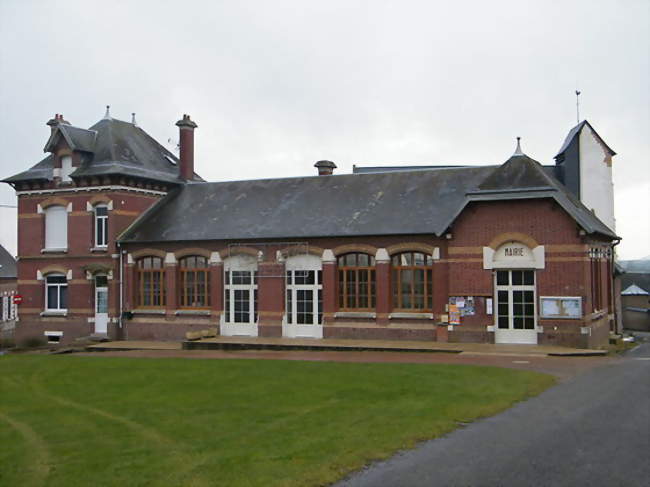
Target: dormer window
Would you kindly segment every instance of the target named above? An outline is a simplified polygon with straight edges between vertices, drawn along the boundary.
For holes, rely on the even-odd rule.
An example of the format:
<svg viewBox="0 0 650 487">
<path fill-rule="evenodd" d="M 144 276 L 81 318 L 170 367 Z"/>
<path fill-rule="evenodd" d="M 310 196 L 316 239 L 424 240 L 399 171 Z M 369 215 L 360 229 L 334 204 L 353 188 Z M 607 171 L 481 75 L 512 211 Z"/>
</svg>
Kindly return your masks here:
<svg viewBox="0 0 650 487">
<path fill-rule="evenodd" d="M 98 205 L 94 207 L 95 233 L 95 247 L 100 248 L 107 247 L 108 243 L 108 209 L 107 205 Z"/>
<path fill-rule="evenodd" d="M 61 178 L 62 182 L 70 182 L 71 180 L 70 175 L 73 171 L 72 160 L 72 156 L 67 155 L 61 157 Z"/>
</svg>

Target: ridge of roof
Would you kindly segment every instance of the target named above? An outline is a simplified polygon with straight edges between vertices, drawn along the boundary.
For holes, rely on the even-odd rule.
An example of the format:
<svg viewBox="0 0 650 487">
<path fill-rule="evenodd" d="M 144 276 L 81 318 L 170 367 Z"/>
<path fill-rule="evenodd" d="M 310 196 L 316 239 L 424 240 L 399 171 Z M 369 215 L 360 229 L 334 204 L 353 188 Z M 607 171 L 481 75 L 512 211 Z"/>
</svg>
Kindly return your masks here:
<svg viewBox="0 0 650 487">
<path fill-rule="evenodd" d="M 556 159 L 565 152 L 568 147 L 576 136 L 580 134 L 585 125 L 588 125 L 592 131 L 595 135 L 606 148 L 610 151 L 612 156 L 617 153 L 606 143 L 589 122 L 585 119 L 572 128 L 567 135 L 561 147 L 557 153 L 553 158 Z"/>
</svg>

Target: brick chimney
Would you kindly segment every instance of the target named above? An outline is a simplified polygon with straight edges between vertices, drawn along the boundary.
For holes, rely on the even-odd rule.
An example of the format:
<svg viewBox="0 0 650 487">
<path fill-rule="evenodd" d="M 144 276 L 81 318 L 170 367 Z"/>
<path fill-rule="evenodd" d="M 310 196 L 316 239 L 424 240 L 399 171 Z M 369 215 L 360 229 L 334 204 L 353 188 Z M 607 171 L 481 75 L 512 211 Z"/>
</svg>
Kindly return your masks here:
<svg viewBox="0 0 650 487">
<path fill-rule="evenodd" d="M 318 170 L 318 175 L 321 176 L 332 175 L 336 166 L 334 162 L 325 160 L 322 160 L 315 163 L 314 165 Z"/>
<path fill-rule="evenodd" d="M 176 126 L 179 126 L 180 164 L 180 178 L 184 180 L 192 180 L 194 177 L 194 129 L 197 128 L 197 124 L 191 120 L 189 115 L 184 114 L 182 119 L 176 122 Z"/>
<path fill-rule="evenodd" d="M 70 125 L 69 121 L 64 120 L 62 114 L 55 114 L 54 118 L 49 120 L 46 124 L 46 125 L 50 126 L 51 130 L 52 134 L 56 128 L 59 124 L 63 124 Z"/>
</svg>

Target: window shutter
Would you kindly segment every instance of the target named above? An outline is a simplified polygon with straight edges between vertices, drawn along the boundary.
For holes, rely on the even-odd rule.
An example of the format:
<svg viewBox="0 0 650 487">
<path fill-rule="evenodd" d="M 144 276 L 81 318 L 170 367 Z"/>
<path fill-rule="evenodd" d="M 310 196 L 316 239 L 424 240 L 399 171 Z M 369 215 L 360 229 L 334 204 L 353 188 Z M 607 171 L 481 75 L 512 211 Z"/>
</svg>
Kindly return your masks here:
<svg viewBox="0 0 650 487">
<path fill-rule="evenodd" d="M 67 248 L 67 212 L 65 207 L 61 206 L 53 206 L 45 209 L 45 249 L 54 249 Z"/>
</svg>

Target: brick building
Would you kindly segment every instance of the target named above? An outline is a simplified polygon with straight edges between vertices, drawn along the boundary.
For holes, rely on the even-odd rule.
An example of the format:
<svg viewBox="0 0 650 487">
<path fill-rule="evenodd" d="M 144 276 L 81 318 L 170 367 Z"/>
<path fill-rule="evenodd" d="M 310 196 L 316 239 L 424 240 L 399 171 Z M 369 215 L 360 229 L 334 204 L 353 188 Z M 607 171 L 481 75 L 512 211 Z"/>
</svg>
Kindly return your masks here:
<svg viewBox="0 0 650 487">
<path fill-rule="evenodd" d="M 17 306 L 14 302 L 14 297 L 17 292 L 17 277 L 16 262 L 13 256 L 0 244 L 0 339 L 7 338 L 12 338 L 15 324 L 16 310 Z"/>
<path fill-rule="evenodd" d="M 18 286 L 24 298 L 16 331 L 18 338 L 45 334 L 51 342 L 65 343 L 92 334 L 122 339 L 182 339 L 187 331 L 211 328 L 223 335 L 400 339 L 555 344 L 582 347 L 603 346 L 614 323 L 613 247 L 620 239 L 614 234 L 613 204 L 600 202 L 585 180 L 611 190 L 612 151 L 586 121 L 571 130 L 553 166 L 544 167 L 518 150 L 502 165 L 477 167 L 355 168 L 354 174 L 334 175 L 335 163 L 319 160 L 317 176 L 293 178 L 207 183 L 194 173 L 194 123 L 187 115 L 177 122 L 180 132 L 180 160 L 134 124 L 112 119 L 108 113 L 105 118 L 87 130 L 70 125 L 58 115 L 48 123 L 52 130 L 44 150 L 50 154 L 33 168 L 5 180 L 16 189 L 19 201 Z"/>
</svg>

